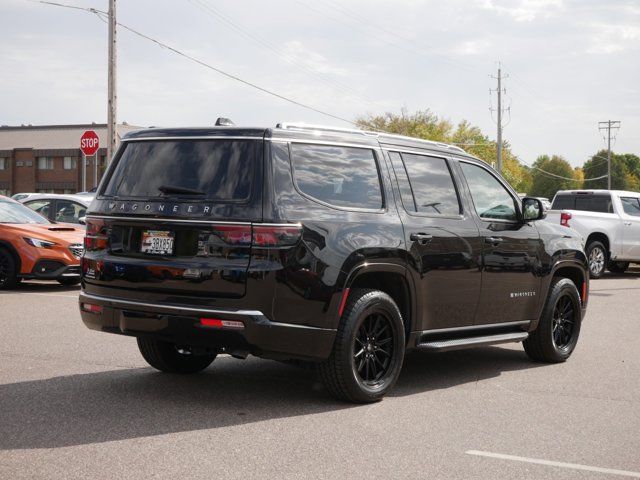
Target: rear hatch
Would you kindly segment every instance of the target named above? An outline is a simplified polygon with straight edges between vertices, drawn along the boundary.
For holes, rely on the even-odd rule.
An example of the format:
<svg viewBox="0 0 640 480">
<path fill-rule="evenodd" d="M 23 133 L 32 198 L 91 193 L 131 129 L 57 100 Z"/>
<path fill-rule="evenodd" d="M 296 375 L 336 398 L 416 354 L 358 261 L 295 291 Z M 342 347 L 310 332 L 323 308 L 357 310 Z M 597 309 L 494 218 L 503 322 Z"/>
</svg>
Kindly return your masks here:
<svg viewBox="0 0 640 480">
<path fill-rule="evenodd" d="M 83 264 L 83 278 L 88 285 L 161 293 L 165 295 L 239 298 L 245 294 L 247 274 L 251 253 L 252 223 L 262 221 L 262 190 L 263 144 L 262 137 L 241 138 L 224 136 L 209 138 L 172 136 L 167 138 L 133 139 L 125 141 L 100 188 L 100 192 L 87 217 L 86 255 Z"/>
</svg>

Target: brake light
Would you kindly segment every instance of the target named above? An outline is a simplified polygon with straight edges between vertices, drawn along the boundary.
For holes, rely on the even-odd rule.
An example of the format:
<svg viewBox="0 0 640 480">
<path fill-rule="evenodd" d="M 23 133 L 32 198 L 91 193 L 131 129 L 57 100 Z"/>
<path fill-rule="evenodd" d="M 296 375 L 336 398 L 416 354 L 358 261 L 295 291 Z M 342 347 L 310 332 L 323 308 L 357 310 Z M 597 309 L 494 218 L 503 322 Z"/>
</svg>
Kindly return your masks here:
<svg viewBox="0 0 640 480">
<path fill-rule="evenodd" d="M 251 243 L 251 225 L 236 225 L 230 224 L 228 225 L 216 225 L 214 229 L 221 240 L 230 245 L 245 245 L 249 246 Z"/>
<path fill-rule="evenodd" d="M 243 322 L 239 321 L 226 320 L 211 318 L 200 318 L 200 324 L 207 327 L 220 328 L 228 328 L 243 329 L 244 327 Z"/>
<path fill-rule="evenodd" d="M 81 308 L 83 311 L 95 314 L 101 314 L 103 310 L 103 307 L 99 305 L 87 303 L 81 303 Z"/>
<path fill-rule="evenodd" d="M 86 233 L 84 241 L 85 250 L 89 251 L 104 250 L 108 248 L 109 240 L 106 223 L 103 219 L 87 218 L 86 223 Z"/>
<path fill-rule="evenodd" d="M 569 222 L 569 221 L 572 217 L 571 213 L 563 212 L 561 212 L 560 221 L 561 226 L 570 227 Z"/>
</svg>

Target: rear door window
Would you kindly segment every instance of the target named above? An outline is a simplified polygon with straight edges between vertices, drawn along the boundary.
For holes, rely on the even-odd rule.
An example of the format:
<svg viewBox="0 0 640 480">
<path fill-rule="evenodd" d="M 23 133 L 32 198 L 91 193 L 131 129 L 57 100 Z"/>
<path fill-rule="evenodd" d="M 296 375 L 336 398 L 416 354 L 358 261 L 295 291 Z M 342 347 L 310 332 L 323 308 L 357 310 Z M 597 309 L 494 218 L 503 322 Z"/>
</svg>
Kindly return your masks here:
<svg viewBox="0 0 640 480">
<path fill-rule="evenodd" d="M 152 198 L 170 196 L 188 196 L 191 200 L 244 201 L 250 198 L 256 160 L 262 157 L 262 142 L 253 140 L 225 140 L 221 139 L 203 140 L 178 140 L 144 141 L 128 142 L 103 192 L 107 196 L 126 198 Z"/>
<path fill-rule="evenodd" d="M 298 188 L 301 192 L 321 202 L 340 207 L 370 209 L 378 210 L 382 208 L 383 202 L 379 173 L 375 155 L 372 149 L 365 148 L 304 144 L 293 143 L 290 147 L 295 181 Z"/>
<path fill-rule="evenodd" d="M 391 157 L 394 170 L 399 181 L 403 206 L 409 211 L 438 215 L 446 215 L 451 216 L 460 214 L 460 206 L 455 186 L 449 169 L 446 160 L 442 158 L 416 154 L 404 153 L 400 155 L 392 152 Z"/>
</svg>

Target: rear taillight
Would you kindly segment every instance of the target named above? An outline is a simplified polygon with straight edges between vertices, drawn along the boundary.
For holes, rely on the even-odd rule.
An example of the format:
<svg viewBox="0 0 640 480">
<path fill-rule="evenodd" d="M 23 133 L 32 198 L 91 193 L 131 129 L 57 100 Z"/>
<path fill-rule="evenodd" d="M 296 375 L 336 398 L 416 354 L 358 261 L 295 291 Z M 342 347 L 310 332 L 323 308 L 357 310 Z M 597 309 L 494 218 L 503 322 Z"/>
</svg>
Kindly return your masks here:
<svg viewBox="0 0 640 480">
<path fill-rule="evenodd" d="M 572 217 L 572 215 L 571 214 L 566 212 L 562 212 L 560 218 L 560 223 L 562 226 L 569 227 L 569 221 Z"/>
<path fill-rule="evenodd" d="M 213 318 L 200 318 L 200 322 L 202 326 L 210 327 L 215 328 L 219 328 L 244 329 L 244 323 L 240 321 L 226 320 L 219 319 Z"/>
<path fill-rule="evenodd" d="M 103 307 L 99 305 L 88 303 L 81 303 L 81 309 L 86 312 L 96 314 L 101 314 L 103 310 Z"/>
<path fill-rule="evenodd" d="M 108 248 L 109 242 L 109 238 L 107 232 L 106 222 L 102 219 L 87 218 L 86 223 L 86 235 L 84 241 L 85 250 L 88 251 L 104 250 Z"/>
</svg>

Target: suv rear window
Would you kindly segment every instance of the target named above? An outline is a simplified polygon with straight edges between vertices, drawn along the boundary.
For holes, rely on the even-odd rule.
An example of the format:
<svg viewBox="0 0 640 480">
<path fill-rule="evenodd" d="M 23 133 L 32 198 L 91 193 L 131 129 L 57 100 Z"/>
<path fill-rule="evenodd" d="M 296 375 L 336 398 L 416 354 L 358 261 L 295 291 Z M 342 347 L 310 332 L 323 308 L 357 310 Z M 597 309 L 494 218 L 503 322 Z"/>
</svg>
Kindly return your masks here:
<svg viewBox="0 0 640 480">
<path fill-rule="evenodd" d="M 611 198 L 609 195 L 577 195 L 575 198 L 575 210 L 605 213 L 613 213 Z"/>
<path fill-rule="evenodd" d="M 553 200 L 553 204 L 551 208 L 553 210 L 575 209 L 575 197 L 572 195 L 556 195 L 555 199 Z"/>
<path fill-rule="evenodd" d="M 128 142 L 107 184 L 102 193 L 107 196 L 130 198 L 149 198 L 167 196 L 182 196 L 187 195 L 191 198 L 225 201 L 241 201 L 250 198 L 255 162 L 262 154 L 261 142 L 253 140 L 186 140 L 172 140 Z"/>
<path fill-rule="evenodd" d="M 373 150 L 365 148 L 301 144 L 291 144 L 291 155 L 295 180 L 298 188 L 302 193 L 328 204 L 343 207 L 373 209 L 382 209 L 382 197 L 379 174 Z"/>
</svg>

